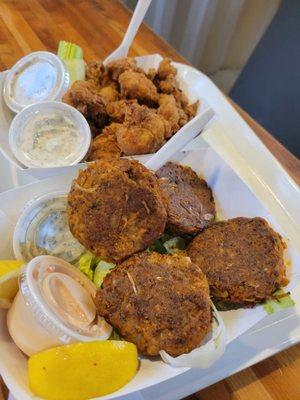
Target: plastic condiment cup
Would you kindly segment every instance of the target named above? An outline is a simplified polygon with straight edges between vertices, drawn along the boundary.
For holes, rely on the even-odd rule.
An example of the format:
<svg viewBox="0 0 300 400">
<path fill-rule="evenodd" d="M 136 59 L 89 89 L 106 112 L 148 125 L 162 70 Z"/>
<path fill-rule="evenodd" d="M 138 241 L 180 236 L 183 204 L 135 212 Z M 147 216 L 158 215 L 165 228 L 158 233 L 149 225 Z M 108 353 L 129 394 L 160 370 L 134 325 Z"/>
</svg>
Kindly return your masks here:
<svg viewBox="0 0 300 400">
<path fill-rule="evenodd" d="M 20 113 L 16 115 L 11 124 L 9 130 L 9 144 L 14 155 L 24 166 L 31 168 L 46 168 L 67 166 L 79 163 L 85 156 L 89 149 L 91 141 L 91 135 L 90 128 L 86 120 L 78 110 L 71 106 L 61 102 L 53 101 L 49 101 L 31 105 L 23 109 Z M 59 118 L 64 125 L 64 129 L 56 129 L 56 134 L 51 131 L 51 123 L 58 123 Z M 73 144 L 71 146 L 70 137 L 72 137 Z M 74 130 L 76 133 L 76 137 L 73 136 Z M 44 120 L 44 125 L 41 124 Z"/>
<path fill-rule="evenodd" d="M 18 220 L 14 230 L 13 241 L 13 247 L 15 258 L 27 262 L 39 255 L 52 255 L 63 259 L 68 262 L 75 262 L 84 251 L 84 248 L 72 235 L 69 228 L 67 216 L 67 193 L 60 191 L 48 193 L 26 204 Z"/>
<path fill-rule="evenodd" d="M 5 102 L 11 110 L 17 113 L 27 106 L 36 103 L 48 100 L 51 101 L 60 99 L 69 86 L 69 74 L 63 62 L 55 54 L 44 51 L 37 51 L 29 54 L 18 61 L 10 70 L 6 76 L 3 89 L 3 94 Z"/>
<path fill-rule="evenodd" d="M 49 348 L 65 344 L 108 339 L 112 331 L 111 326 L 102 318 L 97 315 L 93 299 L 96 292 L 96 286 L 76 268 L 70 264 L 58 258 L 51 256 L 38 256 L 29 262 L 21 274 L 19 284 L 20 288 L 7 315 L 7 323 L 10 334 L 17 346 L 27 355 L 31 355 Z"/>
</svg>

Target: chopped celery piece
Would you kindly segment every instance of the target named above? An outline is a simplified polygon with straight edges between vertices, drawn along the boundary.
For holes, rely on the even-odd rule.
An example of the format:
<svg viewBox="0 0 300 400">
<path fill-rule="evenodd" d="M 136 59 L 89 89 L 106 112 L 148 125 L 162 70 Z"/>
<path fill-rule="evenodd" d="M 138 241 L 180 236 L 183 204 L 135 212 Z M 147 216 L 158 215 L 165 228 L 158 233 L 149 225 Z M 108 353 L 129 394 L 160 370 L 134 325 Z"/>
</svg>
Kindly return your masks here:
<svg viewBox="0 0 300 400">
<path fill-rule="evenodd" d="M 101 260 L 96 267 L 95 271 L 94 272 L 94 276 L 93 280 L 94 284 L 98 287 L 100 287 L 103 281 L 104 277 L 108 274 L 111 269 L 115 267 L 115 264 L 113 263 L 106 262 Z"/>
<path fill-rule="evenodd" d="M 81 48 L 75 44 L 69 42 L 63 41 L 59 42 L 58 50 L 57 54 L 59 57 L 65 64 L 68 70 L 70 77 L 70 85 L 77 80 L 85 80 L 85 63 L 83 59 L 83 52 Z"/>
<path fill-rule="evenodd" d="M 58 46 L 58 50 L 57 54 L 62 60 L 75 59 L 83 59 L 83 53 L 82 49 L 78 45 L 68 42 L 64 41 L 60 41 Z"/>
<path fill-rule="evenodd" d="M 290 293 L 286 293 L 281 289 L 280 289 L 273 293 L 274 299 L 268 300 L 264 303 L 264 309 L 267 313 L 268 314 L 272 314 L 280 310 L 294 306 L 295 304 L 290 295 Z"/>
<path fill-rule="evenodd" d="M 70 78 L 70 85 L 77 80 L 84 80 L 85 78 L 85 63 L 83 59 L 66 59 L 68 60 L 63 60 L 68 70 Z"/>
</svg>

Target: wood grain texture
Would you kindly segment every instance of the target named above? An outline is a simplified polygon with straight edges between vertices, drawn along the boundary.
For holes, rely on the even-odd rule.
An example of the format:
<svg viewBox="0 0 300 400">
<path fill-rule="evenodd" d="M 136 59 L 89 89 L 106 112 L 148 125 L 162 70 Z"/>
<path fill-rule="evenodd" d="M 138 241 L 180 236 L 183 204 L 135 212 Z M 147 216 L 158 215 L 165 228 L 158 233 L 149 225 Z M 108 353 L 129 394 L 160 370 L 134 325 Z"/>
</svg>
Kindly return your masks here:
<svg viewBox="0 0 300 400">
<path fill-rule="evenodd" d="M 75 42 L 83 48 L 86 59 L 104 58 L 114 49 L 118 46 L 126 29 L 130 16 L 130 11 L 118 2 L 110 0 L 0 0 L 0 69 L 4 70 L 11 67 L 21 56 L 31 51 L 44 50 L 56 51 L 58 41 L 62 39 Z M 189 397 L 190 400 L 300 400 L 300 344 L 275 356 Z M 236 105 L 238 111 L 260 138 L 296 181 L 300 183 L 300 162 L 279 143 L 265 130 Z M 175 50 L 144 25 L 139 32 L 131 50 L 131 55 L 138 55 L 158 53 L 170 57 L 174 60 L 186 62 Z M 0 381 L 0 400 L 8 395 L 4 385 Z"/>
</svg>

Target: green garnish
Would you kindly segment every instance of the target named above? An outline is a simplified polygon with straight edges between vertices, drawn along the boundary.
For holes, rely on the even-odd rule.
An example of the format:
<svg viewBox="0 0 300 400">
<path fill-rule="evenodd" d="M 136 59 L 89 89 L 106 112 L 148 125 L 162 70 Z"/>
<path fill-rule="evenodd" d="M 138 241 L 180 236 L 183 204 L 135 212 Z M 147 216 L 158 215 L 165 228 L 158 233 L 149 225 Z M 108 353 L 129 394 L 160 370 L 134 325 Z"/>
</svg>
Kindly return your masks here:
<svg viewBox="0 0 300 400">
<path fill-rule="evenodd" d="M 275 292 L 274 292 L 272 296 L 273 298 L 264 302 L 264 309 L 267 313 L 268 314 L 272 314 L 280 310 L 291 307 L 295 305 L 295 303 L 292 299 L 289 292 L 285 293 L 282 289 L 280 289 Z"/>
<path fill-rule="evenodd" d="M 167 254 L 167 251 L 160 239 L 154 241 L 152 245 L 149 248 L 150 251 L 156 252 L 162 254 Z"/>
<path fill-rule="evenodd" d="M 100 287 L 102 283 L 104 278 L 109 272 L 109 271 L 115 267 L 115 263 L 111 263 L 101 260 L 96 267 L 94 274 L 93 280 L 94 284 L 98 287 Z"/>
<path fill-rule="evenodd" d="M 187 244 L 185 240 L 181 237 L 177 236 L 179 237 L 175 237 L 166 241 L 163 245 L 166 249 L 168 254 L 174 254 L 186 249 L 187 248 Z"/>
<path fill-rule="evenodd" d="M 75 44 L 68 42 L 64 41 L 60 41 L 59 43 L 57 55 L 63 61 L 67 68 L 69 73 L 70 79 L 70 85 L 77 80 L 85 80 L 85 64 L 83 58 L 83 52 L 81 48 Z"/>
<path fill-rule="evenodd" d="M 63 60 L 78 59 L 83 59 L 83 53 L 82 48 L 77 45 L 63 40 L 59 42 L 57 55 Z"/>
<path fill-rule="evenodd" d="M 93 280 L 94 276 L 94 271 L 97 265 L 101 260 L 97 257 L 93 256 L 93 254 L 88 251 L 85 251 L 81 256 L 76 264 L 76 265 L 80 271 L 84 274 L 91 280 Z"/>
</svg>

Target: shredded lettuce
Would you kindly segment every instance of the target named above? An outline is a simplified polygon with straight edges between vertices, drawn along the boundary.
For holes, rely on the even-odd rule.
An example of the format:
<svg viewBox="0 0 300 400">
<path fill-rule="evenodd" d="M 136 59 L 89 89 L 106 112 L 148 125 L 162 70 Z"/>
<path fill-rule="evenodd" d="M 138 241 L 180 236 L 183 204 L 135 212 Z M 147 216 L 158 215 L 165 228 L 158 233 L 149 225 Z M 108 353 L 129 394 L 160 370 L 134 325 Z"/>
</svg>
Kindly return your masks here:
<svg viewBox="0 0 300 400">
<path fill-rule="evenodd" d="M 123 339 L 119 334 L 118 332 L 113 329 L 113 330 L 110 337 L 109 336 L 109 340 L 117 340 L 122 341 Z"/>
<path fill-rule="evenodd" d="M 167 254 L 167 251 L 164 245 L 160 239 L 154 241 L 152 245 L 149 247 L 149 251 L 157 252 L 158 253 L 163 254 Z"/>
<path fill-rule="evenodd" d="M 96 286 L 99 287 L 100 287 L 103 281 L 104 277 L 108 274 L 111 269 L 115 267 L 115 263 L 111 263 L 101 260 L 97 265 L 95 270 L 94 273 L 93 281 Z"/>
<path fill-rule="evenodd" d="M 148 251 L 152 251 L 157 252 L 161 254 L 172 254 L 177 253 L 182 250 L 185 250 L 187 247 L 187 241 L 181 237 L 172 237 L 171 235 L 164 233 L 158 240 L 154 241 L 152 245 L 148 248 Z"/>
<path fill-rule="evenodd" d="M 173 237 L 173 238 L 166 241 L 163 245 L 166 249 L 168 254 L 174 254 L 186 249 L 187 248 L 187 244 L 185 240 L 181 237 L 177 236 L 179 237 Z"/>
<path fill-rule="evenodd" d="M 85 80 L 85 64 L 83 58 L 83 52 L 81 48 L 75 44 L 68 42 L 64 41 L 60 41 L 59 43 L 57 55 L 63 61 L 67 68 L 69 73 L 70 79 L 70 85 L 77 80 Z"/>
<path fill-rule="evenodd" d="M 264 309 L 267 313 L 268 314 L 272 314 L 280 310 L 291 307 L 295 305 L 295 303 L 292 299 L 289 292 L 285 293 L 282 289 L 280 289 L 273 293 L 274 298 L 269 300 L 265 301 L 264 305 Z"/>
<path fill-rule="evenodd" d="M 101 260 L 88 251 L 85 251 L 81 256 L 76 264 L 76 265 L 81 272 L 86 275 L 89 279 L 93 281 L 94 275 L 94 271 L 97 265 L 100 261 Z"/>
<path fill-rule="evenodd" d="M 81 256 L 76 264 L 75 263 L 76 267 L 92 281 L 94 282 L 97 287 L 100 287 L 106 274 L 113 268 L 114 268 L 116 264 L 110 263 L 100 259 L 99 257 L 95 257 L 91 252 L 85 251 Z"/>
</svg>

